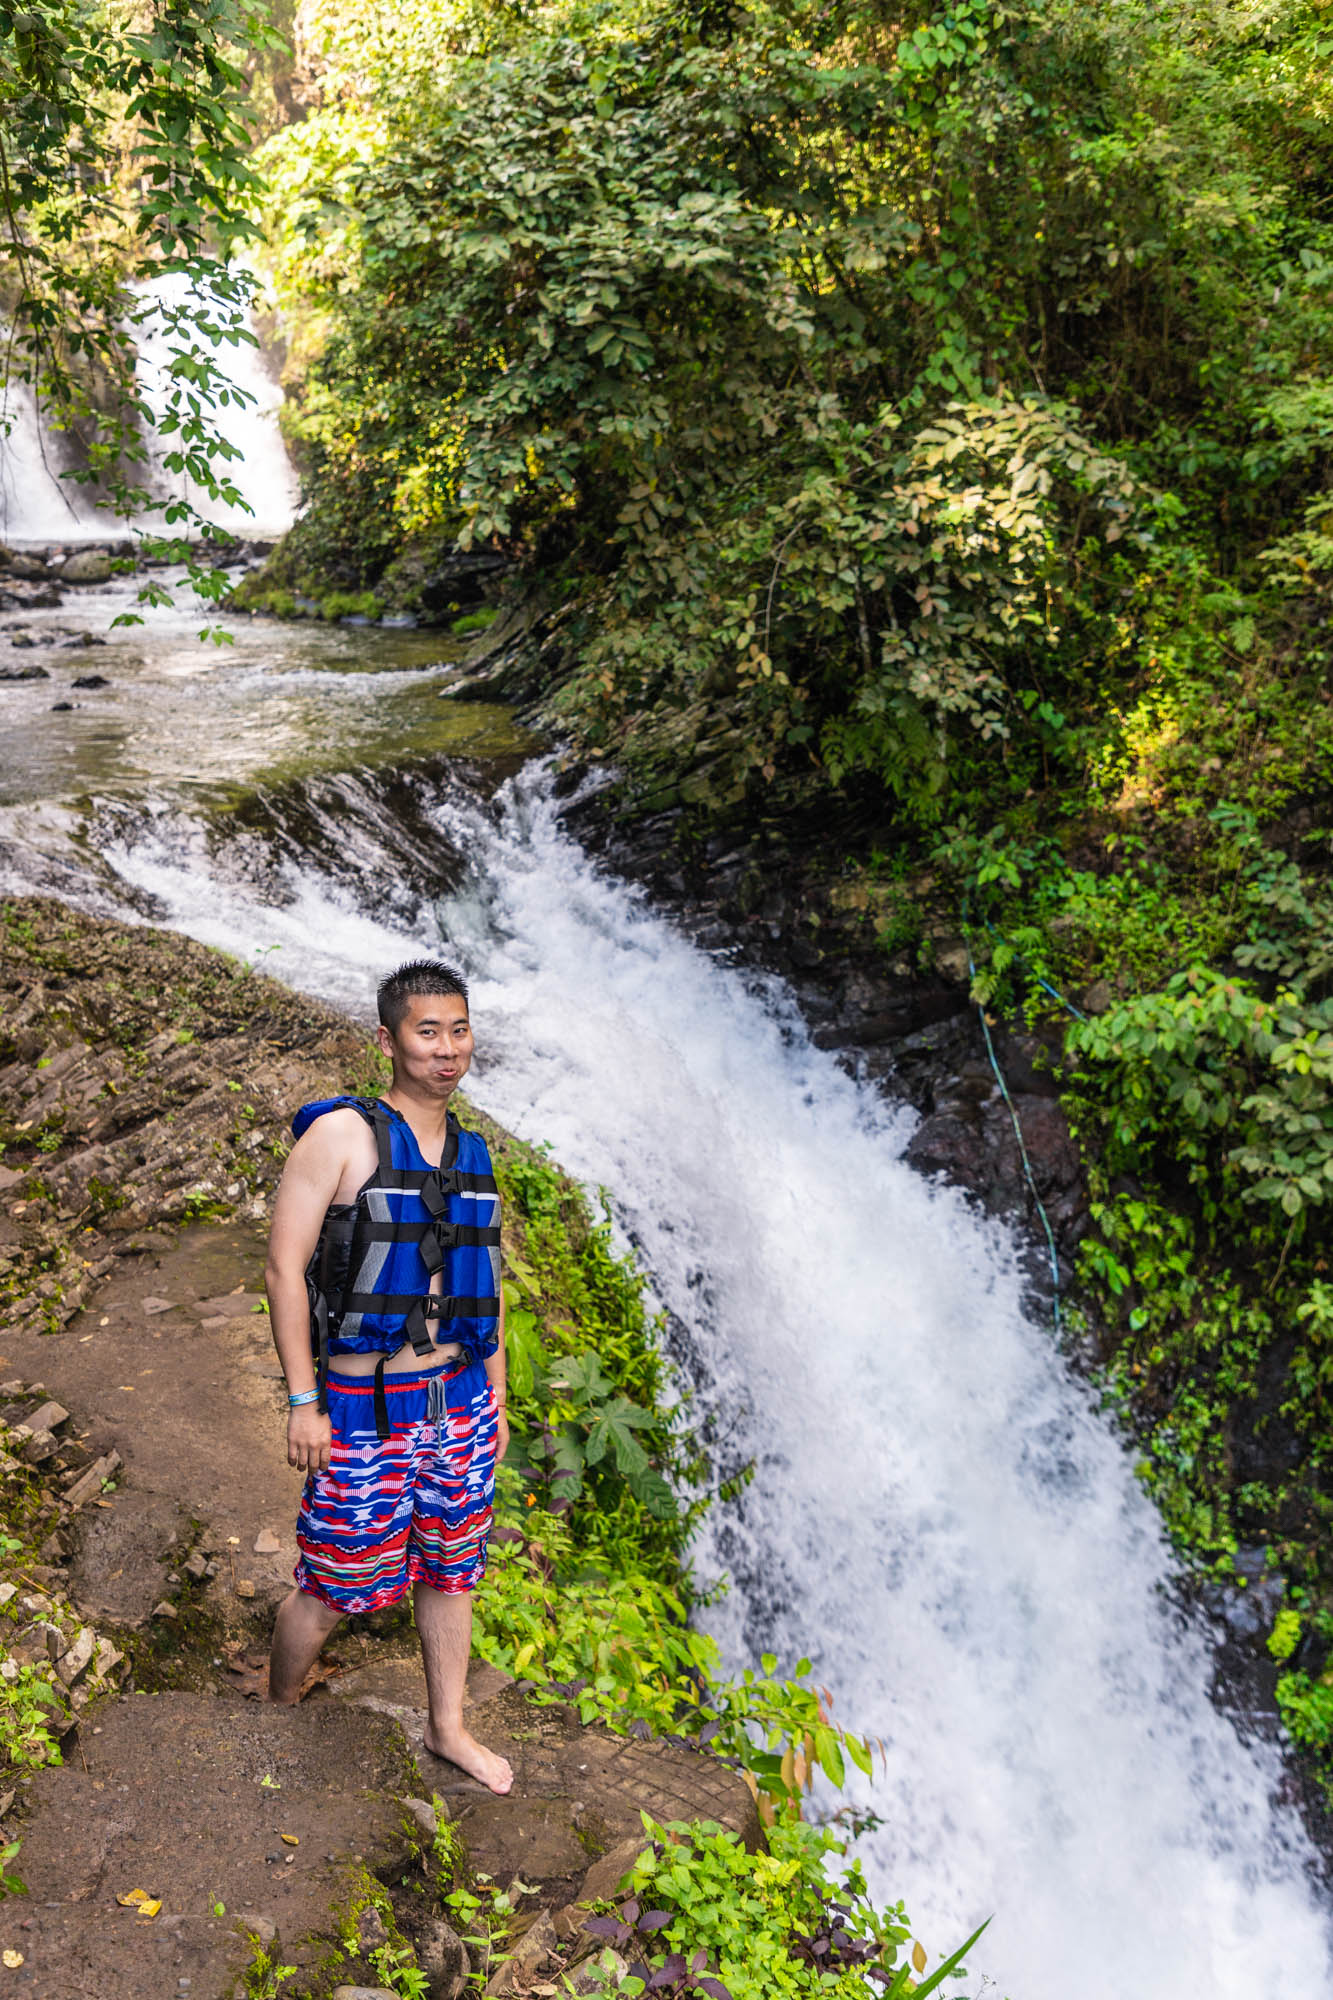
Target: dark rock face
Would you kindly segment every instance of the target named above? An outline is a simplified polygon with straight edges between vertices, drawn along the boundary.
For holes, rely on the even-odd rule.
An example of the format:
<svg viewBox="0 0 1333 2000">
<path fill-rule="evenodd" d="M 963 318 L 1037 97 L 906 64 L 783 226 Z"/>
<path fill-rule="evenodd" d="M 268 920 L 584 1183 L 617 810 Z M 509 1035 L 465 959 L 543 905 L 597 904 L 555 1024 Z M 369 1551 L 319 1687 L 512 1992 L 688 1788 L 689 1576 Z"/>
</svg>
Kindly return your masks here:
<svg viewBox="0 0 1333 2000">
<path fill-rule="evenodd" d="M 423 583 L 420 590 L 421 607 L 427 614 L 436 615 L 452 610 L 469 611 L 487 601 L 487 587 L 512 566 L 509 559 L 496 551 L 482 548 L 471 550 L 454 550 Z"/>
</svg>

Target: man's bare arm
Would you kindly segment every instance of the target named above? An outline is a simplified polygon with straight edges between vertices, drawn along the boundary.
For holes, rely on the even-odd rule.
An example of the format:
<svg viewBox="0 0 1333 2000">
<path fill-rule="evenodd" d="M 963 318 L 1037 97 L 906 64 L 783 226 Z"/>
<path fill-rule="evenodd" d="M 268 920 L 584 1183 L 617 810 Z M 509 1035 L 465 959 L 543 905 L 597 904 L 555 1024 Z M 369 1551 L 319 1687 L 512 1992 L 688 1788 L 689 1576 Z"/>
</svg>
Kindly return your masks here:
<svg viewBox="0 0 1333 2000">
<path fill-rule="evenodd" d="M 286 1163 L 274 1205 L 265 1277 L 274 1343 L 291 1395 L 315 1388 L 315 1363 L 311 1352 L 309 1310 L 305 1271 L 316 1246 L 325 1214 L 336 1195 L 348 1160 L 356 1128 L 348 1122 L 359 1115 L 352 1111 L 332 1112 L 319 1119 L 298 1139 Z M 291 1464 L 309 1472 L 327 1470 L 331 1440 L 330 1420 L 312 1403 L 289 1411 L 288 1456 Z"/>
</svg>

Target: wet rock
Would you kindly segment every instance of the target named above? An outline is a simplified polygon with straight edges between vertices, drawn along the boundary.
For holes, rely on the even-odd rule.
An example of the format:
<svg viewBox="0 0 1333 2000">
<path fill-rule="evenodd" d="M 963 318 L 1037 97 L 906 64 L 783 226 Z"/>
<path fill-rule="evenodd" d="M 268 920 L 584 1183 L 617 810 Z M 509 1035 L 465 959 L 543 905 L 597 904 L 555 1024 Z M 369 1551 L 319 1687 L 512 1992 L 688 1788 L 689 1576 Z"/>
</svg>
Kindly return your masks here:
<svg viewBox="0 0 1333 2000">
<path fill-rule="evenodd" d="M 559 1943 L 549 1911 L 542 1910 L 536 1920 L 520 1939 L 511 1956 L 495 1973 L 484 1989 L 485 1996 L 503 1996 L 526 1990 L 540 1966 L 559 1950 Z"/>
<path fill-rule="evenodd" d="M 92 1466 L 72 1485 L 65 1495 L 65 1505 L 72 1512 L 99 1494 L 105 1482 L 112 1478 L 121 1465 L 119 1452 L 111 1451 L 96 1460 Z"/>
<path fill-rule="evenodd" d="M 22 666 L 0 668 L 0 682 L 10 683 L 50 679 L 48 671 L 36 662 Z M 22 645 L 31 646 L 35 641 L 17 639 L 13 642 L 16 647 Z"/>
<path fill-rule="evenodd" d="M 414 1822 L 421 1835 L 428 1843 L 434 1841 L 438 1828 L 438 1821 L 434 1807 L 421 1798 L 406 1795 L 402 1801 L 403 1806 Z"/>
<path fill-rule="evenodd" d="M 623 1879 L 628 1873 L 648 1843 L 644 1836 L 631 1836 L 617 1844 L 592 1864 L 585 1876 L 580 1894 L 580 1901 L 587 1902 L 613 1899 Z"/>
<path fill-rule="evenodd" d="M 85 550 L 70 556 L 60 568 L 59 579 L 62 584 L 97 585 L 107 583 L 113 574 L 112 557 L 100 550 Z"/>
<path fill-rule="evenodd" d="M 420 602 L 427 613 L 437 615 L 453 610 L 465 611 L 476 607 L 486 601 L 487 586 L 494 583 L 513 566 L 511 559 L 493 550 L 479 548 L 468 550 L 456 550 L 423 581 L 420 590 Z"/>
<path fill-rule="evenodd" d="M 66 1686 L 73 1686 L 91 1665 L 97 1645 L 97 1635 L 92 1627 L 86 1625 L 81 1627 L 74 1641 L 57 1660 L 57 1672 Z"/>
<path fill-rule="evenodd" d="M 97 673 L 77 676 L 72 683 L 74 688 L 87 690 L 104 688 L 112 684 L 107 677 Z"/>
<path fill-rule="evenodd" d="M 53 1431 L 68 1421 L 70 1413 L 57 1402 L 50 1400 L 43 1403 L 29 1415 L 26 1421 L 34 1433 L 42 1430 Z"/>
<path fill-rule="evenodd" d="M 70 712 L 75 709 L 76 704 L 67 700 L 63 700 L 52 704 L 51 712 Z"/>
<path fill-rule="evenodd" d="M 365 1952 L 373 1950 L 387 1941 L 387 1930 L 379 1909 L 373 1904 L 367 1904 L 360 1912 L 357 1919 L 357 1931 L 361 1949 Z"/>
<path fill-rule="evenodd" d="M 417 1963 L 430 1982 L 430 2000 L 459 2000 L 466 1988 L 471 1969 L 468 1951 L 461 1937 L 443 1917 L 435 1916 L 427 1920 L 416 1940 Z"/>
</svg>

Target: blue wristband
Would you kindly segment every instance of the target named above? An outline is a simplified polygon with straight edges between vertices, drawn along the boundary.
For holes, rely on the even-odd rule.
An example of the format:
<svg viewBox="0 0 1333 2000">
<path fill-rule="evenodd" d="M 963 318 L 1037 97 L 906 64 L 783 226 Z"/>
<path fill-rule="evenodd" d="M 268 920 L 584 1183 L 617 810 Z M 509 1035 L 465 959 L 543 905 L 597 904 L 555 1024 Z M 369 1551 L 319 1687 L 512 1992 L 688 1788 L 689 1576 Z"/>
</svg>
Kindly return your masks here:
<svg viewBox="0 0 1333 2000">
<path fill-rule="evenodd" d="M 290 1394 L 288 1400 L 290 1410 L 319 1401 L 319 1392 L 317 1388 L 308 1391 Z"/>
</svg>

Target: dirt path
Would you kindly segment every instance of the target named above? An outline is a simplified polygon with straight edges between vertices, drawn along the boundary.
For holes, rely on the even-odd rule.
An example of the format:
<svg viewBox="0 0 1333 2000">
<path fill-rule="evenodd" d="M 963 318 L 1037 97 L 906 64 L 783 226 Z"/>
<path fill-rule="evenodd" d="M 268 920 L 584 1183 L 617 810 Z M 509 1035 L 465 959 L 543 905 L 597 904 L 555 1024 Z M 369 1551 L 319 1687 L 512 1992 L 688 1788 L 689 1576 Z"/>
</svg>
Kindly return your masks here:
<svg viewBox="0 0 1333 2000">
<path fill-rule="evenodd" d="M 295 1711 L 275 1711 L 246 1692 L 292 1570 L 299 1478 L 285 1465 L 282 1386 L 260 1302 L 264 1218 L 293 1105 L 364 1081 L 365 1041 L 346 1022 L 175 937 L 84 918 L 35 900 L 5 909 L 0 1060 L 0 1282 L 6 1305 L 0 1348 L 9 1423 L 36 1414 L 55 1431 L 5 1437 L 45 1477 L 40 1565 L 25 1556 L 27 1593 L 3 1600 L 14 1659 L 53 1658 L 78 1712 L 59 1765 L 16 1780 L 0 1829 L 18 1839 L 30 1897 L 0 1904 L 8 1988 L 48 2000 L 204 2000 L 249 1990 L 325 1996 L 341 1983 L 377 1985 L 376 1949 L 410 1945 L 434 2000 L 457 2000 L 469 1977 L 465 1950 L 441 1911 L 431 1840 L 433 1795 L 459 1834 L 451 1867 L 523 1884 L 504 1965 L 474 1965 L 468 1991 L 536 1991 L 590 1950 L 575 1902 L 613 1887 L 642 1838 L 640 1816 L 715 1819 L 758 1837 L 749 1791 L 723 1765 L 674 1745 L 615 1738 L 562 1708 L 535 1707 L 489 1666 L 468 1680 L 474 1730 L 505 1748 L 518 1770 L 514 1793 L 502 1801 L 423 1750 L 424 1686 L 413 1633 L 400 1615 L 351 1622 L 325 1652 L 336 1672 Z M 279 1989 L 265 1989 L 262 1954 L 296 1970 Z M 117 1899 L 138 1890 L 160 1908 L 149 1916 Z"/>
</svg>

